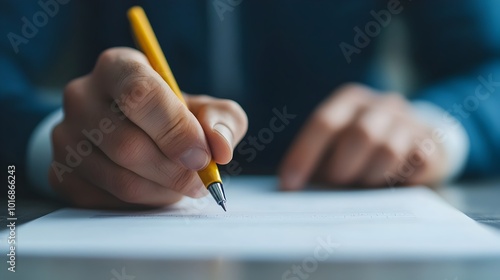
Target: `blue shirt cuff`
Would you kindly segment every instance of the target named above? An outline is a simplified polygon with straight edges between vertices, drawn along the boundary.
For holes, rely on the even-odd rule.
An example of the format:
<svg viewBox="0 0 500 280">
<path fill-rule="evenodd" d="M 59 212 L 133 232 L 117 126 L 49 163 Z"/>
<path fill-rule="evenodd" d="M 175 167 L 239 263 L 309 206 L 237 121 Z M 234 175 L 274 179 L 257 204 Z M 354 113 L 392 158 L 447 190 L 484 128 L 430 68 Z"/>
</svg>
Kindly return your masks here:
<svg viewBox="0 0 500 280">
<path fill-rule="evenodd" d="M 442 144 L 447 158 L 447 173 L 445 181 L 451 181 L 457 178 L 461 175 L 465 168 L 470 148 L 470 142 L 469 137 L 465 129 L 459 121 L 453 117 L 446 111 L 433 103 L 424 101 L 414 101 L 412 104 L 414 111 L 421 121 L 429 126 L 434 128 L 436 132 L 442 135 L 441 139 L 443 140 Z"/>
</svg>

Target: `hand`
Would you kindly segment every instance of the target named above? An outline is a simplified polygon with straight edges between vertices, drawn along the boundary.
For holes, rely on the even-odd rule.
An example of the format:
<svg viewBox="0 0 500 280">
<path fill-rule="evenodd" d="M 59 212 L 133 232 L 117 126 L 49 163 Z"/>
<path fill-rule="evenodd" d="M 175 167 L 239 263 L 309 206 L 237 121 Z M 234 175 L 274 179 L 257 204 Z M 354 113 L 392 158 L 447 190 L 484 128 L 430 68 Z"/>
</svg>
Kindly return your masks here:
<svg viewBox="0 0 500 280">
<path fill-rule="evenodd" d="M 300 189 L 310 179 L 330 184 L 346 185 L 385 186 L 416 184 L 431 184 L 441 181 L 447 174 L 446 158 L 442 145 L 432 140 L 432 128 L 422 124 L 413 114 L 410 104 L 398 94 L 378 94 L 366 87 L 355 84 L 350 84 L 340 88 L 318 107 L 293 143 L 284 160 L 280 169 L 281 184 L 283 189 L 290 190 Z"/>
<path fill-rule="evenodd" d="M 154 71 L 143 54 L 135 50 L 126 48 L 114 48 L 106 51 L 101 55 L 91 73 L 70 82 L 64 90 L 64 103 L 65 119 L 52 131 L 53 163 L 49 171 L 50 182 L 54 189 L 75 206 L 90 208 L 124 208 L 165 206 L 176 202 L 184 196 L 198 197 L 205 195 L 206 191 L 196 172 L 206 166 L 211 158 L 221 165 L 231 161 L 233 149 L 247 131 L 247 117 L 241 107 L 233 101 L 217 99 L 206 96 L 185 96 L 189 109 L 185 107 L 159 75 Z"/>
</svg>

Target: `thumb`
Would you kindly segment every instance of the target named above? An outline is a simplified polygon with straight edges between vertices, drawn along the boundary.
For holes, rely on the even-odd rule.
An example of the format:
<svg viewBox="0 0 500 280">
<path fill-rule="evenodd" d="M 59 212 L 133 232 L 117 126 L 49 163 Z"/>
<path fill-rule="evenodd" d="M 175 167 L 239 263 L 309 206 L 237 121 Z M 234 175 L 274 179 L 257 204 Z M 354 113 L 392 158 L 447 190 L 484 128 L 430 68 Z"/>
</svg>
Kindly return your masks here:
<svg viewBox="0 0 500 280">
<path fill-rule="evenodd" d="M 214 98 L 207 96 L 195 96 L 185 95 L 189 108 L 198 120 L 204 131 L 210 148 L 213 160 L 220 164 L 225 164 L 229 163 L 233 155 L 233 150 L 246 133 L 248 126 L 248 122 L 246 114 L 239 104 L 231 100 Z"/>
</svg>

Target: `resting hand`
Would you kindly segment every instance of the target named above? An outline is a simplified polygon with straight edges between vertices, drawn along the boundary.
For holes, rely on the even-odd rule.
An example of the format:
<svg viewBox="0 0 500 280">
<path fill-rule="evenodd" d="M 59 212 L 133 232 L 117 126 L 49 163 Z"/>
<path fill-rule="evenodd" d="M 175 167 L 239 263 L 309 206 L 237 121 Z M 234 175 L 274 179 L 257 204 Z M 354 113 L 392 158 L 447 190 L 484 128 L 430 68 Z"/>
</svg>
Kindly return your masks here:
<svg viewBox="0 0 500 280">
<path fill-rule="evenodd" d="M 414 184 L 431 184 L 441 181 L 447 174 L 446 158 L 442 145 L 432 140 L 432 128 L 421 123 L 413 113 L 410 104 L 398 94 L 377 94 L 369 88 L 353 83 L 340 88 L 318 107 L 294 141 L 285 158 L 280 169 L 280 175 L 283 189 L 292 190 L 301 188 L 308 180 L 313 179 L 330 184 L 343 185 L 386 186 Z"/>
</svg>

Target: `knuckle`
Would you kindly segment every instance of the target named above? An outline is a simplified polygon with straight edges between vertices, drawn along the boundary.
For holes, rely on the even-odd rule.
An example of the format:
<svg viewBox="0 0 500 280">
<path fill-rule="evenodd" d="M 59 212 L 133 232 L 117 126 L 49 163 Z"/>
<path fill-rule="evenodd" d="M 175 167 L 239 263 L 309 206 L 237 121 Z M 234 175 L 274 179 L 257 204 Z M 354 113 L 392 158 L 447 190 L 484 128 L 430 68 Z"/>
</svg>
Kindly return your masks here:
<svg viewBox="0 0 500 280">
<path fill-rule="evenodd" d="M 173 119 L 165 124 L 163 128 L 160 133 L 155 136 L 155 143 L 157 143 L 162 151 L 162 152 L 171 154 L 172 152 L 178 150 L 181 145 L 186 142 L 187 135 L 186 132 L 194 130 L 193 125 L 189 119 L 181 117 L 180 114 L 175 114 Z"/>
<path fill-rule="evenodd" d="M 121 83 L 121 91 L 119 94 L 118 101 L 121 106 L 122 111 L 133 110 L 140 111 L 146 108 L 155 95 L 160 89 L 159 85 L 153 77 L 150 77 L 142 73 L 144 66 L 137 62 L 132 62 L 125 67 L 123 76 Z"/>
<path fill-rule="evenodd" d="M 315 126 L 320 130 L 334 131 L 336 128 L 335 121 L 331 118 L 331 114 L 325 109 L 323 109 L 314 114 L 313 117 L 312 121 Z"/>
<path fill-rule="evenodd" d="M 163 179 L 160 180 L 165 183 L 164 187 L 168 187 L 170 185 L 167 183 L 171 182 L 172 175 L 171 175 L 175 165 L 173 165 L 169 162 L 161 160 L 154 160 L 150 163 L 152 163 L 152 171 L 159 175 L 159 177 Z"/>
<path fill-rule="evenodd" d="M 65 87 L 64 88 L 64 93 L 66 93 L 71 96 L 74 92 L 76 92 L 80 91 L 82 83 L 82 78 L 76 78 L 78 79 L 74 79 L 67 83 Z"/>
<path fill-rule="evenodd" d="M 63 92 L 63 106 L 65 113 L 68 117 L 81 117 L 81 114 L 84 113 L 82 104 L 86 101 L 85 93 L 83 88 L 84 78 L 79 78 L 71 81 L 64 87 Z"/>
<path fill-rule="evenodd" d="M 337 93 L 342 96 L 351 98 L 361 96 L 366 96 L 368 92 L 368 91 L 367 87 L 359 83 L 353 82 L 349 82 L 345 84 L 344 84 L 338 88 Z"/>
<path fill-rule="evenodd" d="M 112 47 L 114 48 L 109 48 L 101 52 L 97 60 L 94 70 L 101 74 L 103 74 L 117 67 L 121 68 L 129 62 L 132 61 L 137 61 L 147 62 L 147 58 L 141 52 L 131 48 L 125 47 Z M 112 74 L 115 71 L 111 71 Z"/>
<path fill-rule="evenodd" d="M 142 162 L 142 159 L 145 153 L 143 152 L 145 151 L 144 144 L 139 137 L 130 136 L 124 137 L 119 139 L 112 151 L 112 156 L 118 164 L 124 167 L 131 167 Z"/>
<path fill-rule="evenodd" d="M 120 56 L 121 51 L 120 48 L 111 48 L 104 50 L 99 56 L 97 61 L 97 65 L 107 66 L 108 65 L 113 64 L 117 61 Z"/>
<path fill-rule="evenodd" d="M 120 69 L 118 77 L 120 80 L 118 81 L 125 81 L 130 78 L 139 77 L 146 77 L 146 73 L 145 75 L 146 68 L 144 64 L 138 61 L 130 59 L 122 58 L 120 64 Z"/>
</svg>

